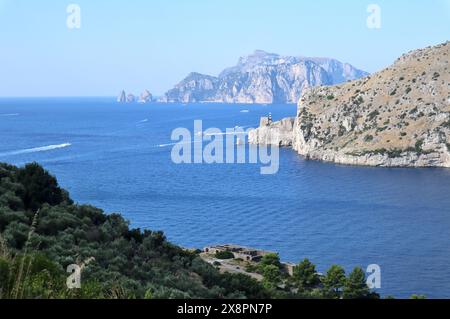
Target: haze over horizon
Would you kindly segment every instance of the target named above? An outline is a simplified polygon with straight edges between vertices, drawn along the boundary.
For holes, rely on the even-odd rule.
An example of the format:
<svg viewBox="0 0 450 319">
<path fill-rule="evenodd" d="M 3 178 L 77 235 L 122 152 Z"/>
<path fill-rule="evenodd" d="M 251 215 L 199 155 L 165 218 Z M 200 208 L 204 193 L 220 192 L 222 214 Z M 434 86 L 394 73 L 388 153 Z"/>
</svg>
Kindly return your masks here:
<svg viewBox="0 0 450 319">
<path fill-rule="evenodd" d="M 216 75 L 225 68 L 236 64 L 240 56 L 248 55 L 258 49 L 277 54 L 293 56 L 328 57 L 349 63 L 358 68 L 372 73 L 389 65 L 403 53 L 450 40 L 450 0 L 425 1 L 421 0 L 371 1 L 350 0 L 343 3 L 322 0 L 313 2 L 288 0 L 175 0 L 135 1 L 131 4 L 124 1 L 89 1 L 85 0 L 59 1 L 0 0 L 0 38 L 2 45 L 0 56 L 2 71 L 0 75 L 0 96 L 38 97 L 43 96 L 114 96 L 122 89 L 137 94 L 148 88 L 155 95 L 163 94 L 191 72 Z M 67 28 L 67 5 L 76 3 L 81 9 L 81 29 Z M 381 7 L 381 29 L 367 28 L 368 7 L 373 2 Z"/>
</svg>

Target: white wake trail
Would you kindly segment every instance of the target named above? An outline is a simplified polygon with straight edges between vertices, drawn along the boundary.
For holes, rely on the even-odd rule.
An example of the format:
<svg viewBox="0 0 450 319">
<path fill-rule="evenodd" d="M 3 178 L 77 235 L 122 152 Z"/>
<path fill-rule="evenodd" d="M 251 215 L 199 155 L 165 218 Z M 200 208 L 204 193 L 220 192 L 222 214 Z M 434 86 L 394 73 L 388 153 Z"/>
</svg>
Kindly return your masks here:
<svg viewBox="0 0 450 319">
<path fill-rule="evenodd" d="M 67 143 L 63 143 L 65 144 L 51 145 L 27 149 L 20 150 L 8 152 L 0 153 L 0 157 L 27 154 L 31 153 L 42 152 L 50 151 L 64 148 L 69 147 L 73 144 Z"/>
<path fill-rule="evenodd" d="M 21 114 L 17 113 L 11 113 L 9 114 L 0 114 L 0 117 L 7 117 L 18 116 Z"/>
</svg>

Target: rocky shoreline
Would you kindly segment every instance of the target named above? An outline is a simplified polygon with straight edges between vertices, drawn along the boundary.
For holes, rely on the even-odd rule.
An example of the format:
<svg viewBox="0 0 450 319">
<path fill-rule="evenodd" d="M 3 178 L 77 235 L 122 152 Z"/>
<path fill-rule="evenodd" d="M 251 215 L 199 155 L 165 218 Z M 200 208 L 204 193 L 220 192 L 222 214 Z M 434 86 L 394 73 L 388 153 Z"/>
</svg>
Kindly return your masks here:
<svg viewBox="0 0 450 319">
<path fill-rule="evenodd" d="M 298 128 L 298 121 L 294 118 L 287 118 L 270 124 L 266 124 L 267 118 L 260 119 L 263 124 L 256 129 L 249 131 L 248 138 L 249 144 L 260 145 L 276 145 L 280 147 L 287 147 L 291 148 L 306 159 L 346 165 L 380 167 L 411 167 L 415 168 L 436 167 L 450 168 L 450 155 L 448 150 L 430 151 L 421 154 L 414 151 L 400 151 L 396 150 L 383 153 L 378 152 L 358 154 L 350 154 L 337 151 L 316 149 L 314 145 L 309 145 L 305 140 L 303 131 Z"/>
</svg>

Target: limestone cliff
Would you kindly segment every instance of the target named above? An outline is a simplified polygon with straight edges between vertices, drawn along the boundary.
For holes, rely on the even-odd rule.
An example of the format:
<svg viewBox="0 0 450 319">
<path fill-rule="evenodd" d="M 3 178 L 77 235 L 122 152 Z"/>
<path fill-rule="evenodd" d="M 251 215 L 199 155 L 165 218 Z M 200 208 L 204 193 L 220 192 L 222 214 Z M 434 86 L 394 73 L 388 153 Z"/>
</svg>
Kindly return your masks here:
<svg viewBox="0 0 450 319">
<path fill-rule="evenodd" d="M 287 118 L 277 122 L 270 122 L 268 118 L 262 118 L 259 129 L 249 131 L 248 139 L 250 144 L 273 145 L 277 145 L 282 147 L 286 147 L 293 146 L 294 139 L 293 130 L 296 124 L 295 118 Z"/>
<path fill-rule="evenodd" d="M 450 42 L 411 52 L 401 57 L 390 67 L 363 79 L 336 86 L 313 88 L 304 91 L 298 105 L 298 113 L 292 136 L 294 149 L 307 158 L 345 164 L 376 166 L 411 167 L 450 167 Z M 259 128 L 252 136 L 251 142 L 258 142 L 254 135 L 263 132 Z"/>
<path fill-rule="evenodd" d="M 215 99 L 215 95 L 218 87 L 218 78 L 211 76 L 201 74 L 197 73 L 191 73 L 182 81 L 178 84 L 173 89 L 169 91 L 161 98 L 160 97 L 160 102 L 171 103 L 193 103 L 198 102 L 211 101 Z"/>
<path fill-rule="evenodd" d="M 226 69 L 217 77 L 196 73 L 192 73 L 163 96 L 160 101 L 165 102 L 180 102 L 184 103 L 197 102 L 242 103 L 259 103 L 263 104 L 282 103 L 297 103 L 304 89 L 312 86 L 325 85 L 330 85 L 360 78 L 368 74 L 349 65 L 336 60 L 323 58 L 288 57 L 257 50 L 254 54 L 241 58 L 236 66 Z"/>
</svg>

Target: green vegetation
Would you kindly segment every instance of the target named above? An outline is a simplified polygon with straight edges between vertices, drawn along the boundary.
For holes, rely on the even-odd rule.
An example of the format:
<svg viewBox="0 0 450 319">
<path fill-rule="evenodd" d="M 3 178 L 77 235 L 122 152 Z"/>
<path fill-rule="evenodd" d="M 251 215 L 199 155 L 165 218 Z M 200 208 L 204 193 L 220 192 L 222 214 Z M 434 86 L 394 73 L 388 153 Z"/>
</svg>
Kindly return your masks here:
<svg viewBox="0 0 450 319">
<path fill-rule="evenodd" d="M 215 253 L 215 257 L 218 259 L 226 260 L 228 259 L 232 259 L 234 258 L 234 254 L 232 252 L 226 251 L 218 251 Z"/>
<path fill-rule="evenodd" d="M 448 120 L 444 122 L 440 125 L 445 128 L 450 129 L 450 120 Z"/>
<path fill-rule="evenodd" d="M 305 290 L 314 288 L 318 286 L 320 282 L 320 279 L 315 267 L 308 259 L 305 259 L 297 266 L 294 269 L 293 279 L 300 289 Z"/>
<path fill-rule="evenodd" d="M 357 100 L 355 102 L 358 106 L 362 104 L 363 102 L 364 104 L 364 98 L 361 96 L 359 96 Z"/>
<path fill-rule="evenodd" d="M 343 289 L 346 284 L 345 270 L 341 267 L 337 265 L 333 265 L 327 272 L 326 276 L 322 280 L 324 287 L 324 289 L 328 297 L 332 299 L 340 299 L 342 296 Z"/>
<path fill-rule="evenodd" d="M 366 142 L 370 142 L 373 141 L 374 138 L 373 135 L 367 135 L 364 137 L 364 141 Z"/>
<path fill-rule="evenodd" d="M 345 282 L 342 295 L 344 299 L 356 299 L 367 298 L 367 296 L 370 296 L 370 292 L 366 283 L 365 275 L 364 271 L 360 268 L 355 268 L 349 275 L 348 279 Z"/>
<path fill-rule="evenodd" d="M 415 151 L 420 154 L 421 153 L 423 152 L 423 149 L 422 149 L 424 141 L 423 139 L 420 139 L 416 141 L 415 146 Z"/>
<path fill-rule="evenodd" d="M 247 276 L 229 275 L 221 275 L 213 266 L 206 263 L 194 252 L 186 251 L 166 241 L 163 233 L 146 230 L 130 229 L 128 223 L 118 214 L 107 215 L 95 207 L 75 205 L 64 190 L 58 187 L 57 180 L 36 163 L 20 168 L 0 163 L 0 298 L 266 298 L 271 296 L 261 284 Z M 81 265 L 87 260 L 91 260 L 82 273 L 82 289 L 68 290 L 66 286 L 67 266 L 73 264 Z"/>
<path fill-rule="evenodd" d="M 418 107 L 416 107 L 412 109 L 409 111 L 409 114 L 414 114 L 418 112 Z"/>
<path fill-rule="evenodd" d="M 365 282 L 365 273 L 355 270 L 346 278 L 343 269 L 334 265 L 325 276 L 318 275 L 314 265 L 306 259 L 294 268 L 294 275 L 289 277 L 277 254 L 271 254 L 263 257 L 260 263 L 247 269 L 261 274 L 264 280 L 258 281 L 245 274 L 222 274 L 215 268 L 221 264 L 210 265 L 201 259 L 198 251 L 187 251 L 168 242 L 163 233 L 148 230 L 130 229 L 129 224 L 118 214 L 107 215 L 96 207 L 74 204 L 67 192 L 60 188 L 55 178 L 37 164 L 30 164 L 22 168 L 0 163 L 0 298 L 18 299 L 23 298 L 43 299 L 78 298 L 92 299 L 115 298 L 147 298 L 151 299 L 170 298 L 252 298 L 256 299 L 273 298 L 378 298 L 377 294 L 370 292 Z M 69 290 L 66 285 L 68 265 L 78 264 L 82 269 L 82 284 L 80 289 Z"/>
<path fill-rule="evenodd" d="M 380 115 L 379 111 L 377 110 L 374 111 L 368 114 L 368 120 L 371 121 L 376 118 L 376 117 Z"/>
<path fill-rule="evenodd" d="M 417 295 L 415 294 L 411 296 L 410 299 L 415 300 L 425 300 L 426 298 L 426 296 L 424 295 Z"/>
</svg>

